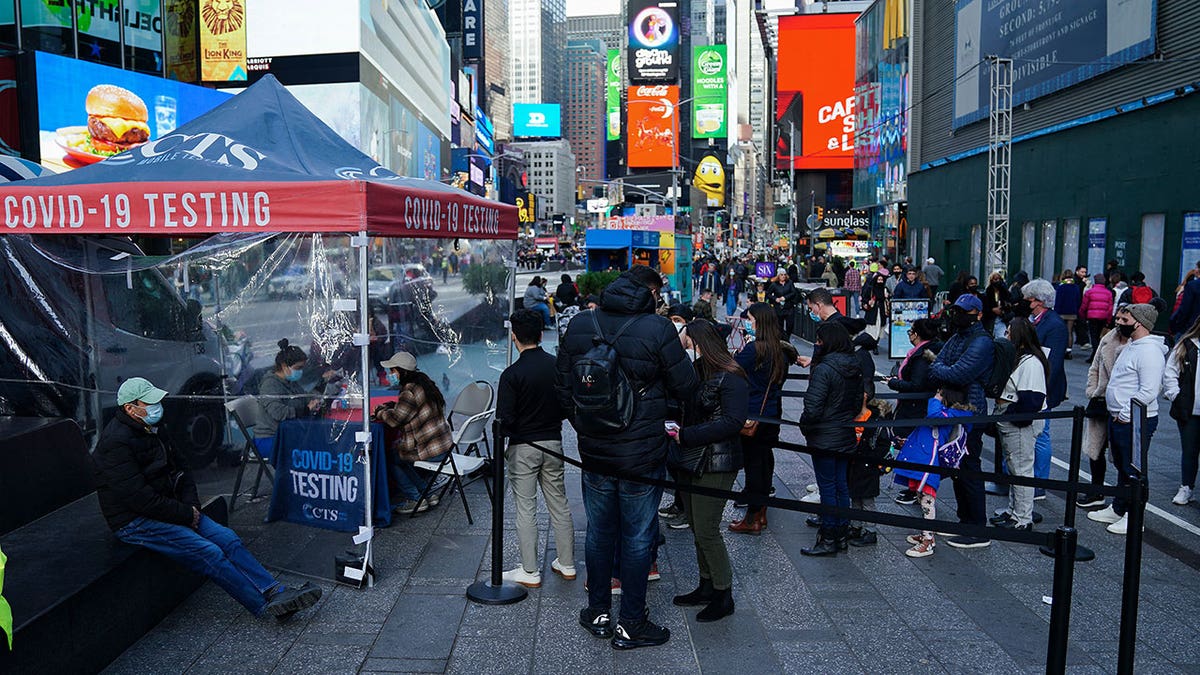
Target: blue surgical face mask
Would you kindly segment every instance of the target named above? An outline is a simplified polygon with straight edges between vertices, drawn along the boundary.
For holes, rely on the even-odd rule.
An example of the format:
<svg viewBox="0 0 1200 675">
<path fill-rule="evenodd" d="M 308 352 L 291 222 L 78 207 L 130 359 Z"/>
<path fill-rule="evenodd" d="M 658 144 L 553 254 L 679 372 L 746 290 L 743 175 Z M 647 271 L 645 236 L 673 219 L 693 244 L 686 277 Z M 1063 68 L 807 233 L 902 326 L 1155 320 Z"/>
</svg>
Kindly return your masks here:
<svg viewBox="0 0 1200 675">
<path fill-rule="evenodd" d="M 291 370 L 286 377 L 287 381 L 294 382 L 300 381 L 303 375 L 303 370 Z"/>
<path fill-rule="evenodd" d="M 399 375 L 397 373 L 389 371 L 386 376 L 389 386 L 395 387 L 399 385 L 400 381 Z"/>
<path fill-rule="evenodd" d="M 821 320 L 820 316 L 816 313 L 809 309 L 808 313 L 811 319 L 815 322 L 820 322 Z"/>
<path fill-rule="evenodd" d="M 751 322 L 747 320 L 744 324 L 744 332 L 753 338 L 756 334 L 755 326 Z"/>
<path fill-rule="evenodd" d="M 163 406 L 159 403 L 147 405 L 145 408 L 146 416 L 141 420 L 147 425 L 152 426 L 161 421 L 163 414 Z"/>
</svg>

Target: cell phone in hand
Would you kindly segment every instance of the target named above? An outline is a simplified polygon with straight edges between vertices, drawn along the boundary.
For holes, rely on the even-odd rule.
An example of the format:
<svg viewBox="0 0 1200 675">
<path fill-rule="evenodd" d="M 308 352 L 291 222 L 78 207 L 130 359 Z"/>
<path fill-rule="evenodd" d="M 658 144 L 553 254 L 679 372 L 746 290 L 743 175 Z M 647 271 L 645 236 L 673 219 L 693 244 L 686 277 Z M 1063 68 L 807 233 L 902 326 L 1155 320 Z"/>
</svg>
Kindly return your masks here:
<svg viewBox="0 0 1200 675">
<path fill-rule="evenodd" d="M 665 430 L 669 433 L 678 432 L 680 428 L 679 424 L 673 421 L 665 421 Z"/>
</svg>

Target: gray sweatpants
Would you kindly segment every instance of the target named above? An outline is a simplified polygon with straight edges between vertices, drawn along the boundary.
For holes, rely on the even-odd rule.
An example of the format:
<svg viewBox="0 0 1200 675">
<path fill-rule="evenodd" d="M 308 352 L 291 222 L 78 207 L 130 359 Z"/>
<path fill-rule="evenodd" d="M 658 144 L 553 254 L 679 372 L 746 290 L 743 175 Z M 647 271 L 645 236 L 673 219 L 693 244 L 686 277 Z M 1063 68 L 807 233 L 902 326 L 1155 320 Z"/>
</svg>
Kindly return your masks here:
<svg viewBox="0 0 1200 675">
<path fill-rule="evenodd" d="M 515 503 L 517 533 L 522 565 L 525 571 L 532 573 L 541 570 L 538 561 L 537 488 L 540 484 L 555 535 L 555 543 L 560 564 L 574 567 L 574 530 L 572 518 L 565 494 L 564 466 L 561 460 L 527 444 L 513 444 L 508 447 L 505 454 L 507 472 Z M 537 441 L 540 445 L 557 452 L 561 452 L 561 441 Z"/>
</svg>

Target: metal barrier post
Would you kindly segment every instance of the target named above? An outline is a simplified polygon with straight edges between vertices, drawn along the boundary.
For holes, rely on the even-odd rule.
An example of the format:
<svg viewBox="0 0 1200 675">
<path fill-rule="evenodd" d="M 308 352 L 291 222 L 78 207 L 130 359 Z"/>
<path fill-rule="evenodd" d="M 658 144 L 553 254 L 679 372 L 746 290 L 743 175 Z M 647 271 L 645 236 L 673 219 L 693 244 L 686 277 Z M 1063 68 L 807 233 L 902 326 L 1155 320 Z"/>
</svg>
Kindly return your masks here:
<svg viewBox="0 0 1200 675">
<path fill-rule="evenodd" d="M 1137 619 L 1139 602 L 1140 578 L 1145 508 L 1148 497 L 1148 486 L 1146 461 L 1148 452 L 1147 407 L 1135 399 L 1131 405 L 1132 446 L 1129 461 L 1131 494 L 1127 511 L 1127 527 L 1122 595 L 1117 672 L 1121 675 L 1131 675 L 1134 671 Z"/>
<path fill-rule="evenodd" d="M 1066 507 L 1064 521 L 1064 527 L 1075 529 L 1076 513 L 1075 505 L 1078 494 L 1079 471 L 1081 467 L 1082 445 L 1082 439 L 1085 420 L 1084 409 L 1081 405 L 1073 408 L 1071 445 L 1069 459 L 1068 480 L 1070 484 L 1065 496 L 1066 500 Z M 1095 552 L 1090 548 L 1076 544 L 1075 560 L 1081 562 L 1087 562 L 1095 559 Z M 1057 550 L 1049 546 L 1043 546 L 1038 549 L 1043 554 L 1057 559 Z"/>
<path fill-rule="evenodd" d="M 508 439 L 502 435 L 499 420 L 493 422 L 493 432 L 494 446 L 492 456 L 493 482 L 492 524 L 491 531 L 491 570 L 490 579 L 473 583 L 466 591 L 467 598 L 476 603 L 490 605 L 505 605 L 515 603 L 527 598 L 527 590 L 520 584 L 503 582 L 503 530 L 505 485 L 504 480 L 504 458 Z"/>
<path fill-rule="evenodd" d="M 1073 527 L 1063 525 L 1056 529 L 1054 542 L 1055 558 L 1053 577 L 1053 602 L 1051 608 L 1050 630 L 1048 642 L 1046 673 L 1058 675 L 1064 673 L 1066 666 L 1074 565 L 1076 554 L 1078 531 Z"/>
</svg>

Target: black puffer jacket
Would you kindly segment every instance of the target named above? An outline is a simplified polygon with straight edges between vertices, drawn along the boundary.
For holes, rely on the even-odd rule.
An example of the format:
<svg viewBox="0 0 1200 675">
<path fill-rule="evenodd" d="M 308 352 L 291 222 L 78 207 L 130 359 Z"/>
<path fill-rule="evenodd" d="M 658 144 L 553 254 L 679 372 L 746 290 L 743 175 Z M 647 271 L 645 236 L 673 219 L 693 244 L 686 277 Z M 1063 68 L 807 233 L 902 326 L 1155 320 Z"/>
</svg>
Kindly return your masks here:
<svg viewBox="0 0 1200 675">
<path fill-rule="evenodd" d="M 695 399 L 687 408 L 685 423 L 679 434 L 678 441 L 683 448 L 709 447 L 707 462 L 702 467 L 704 473 L 717 472 L 735 472 L 742 468 L 741 430 L 745 422 L 748 398 L 748 385 L 744 377 L 728 373 L 722 373 L 704 382 Z"/>
<path fill-rule="evenodd" d="M 193 518 L 193 507 L 199 508 L 200 503 L 194 481 L 171 446 L 166 432 L 160 426 L 155 432 L 120 409 L 115 416 L 103 430 L 93 457 L 98 497 L 102 512 L 112 530 L 118 530 L 139 516 L 176 525 L 191 525 Z"/>
<path fill-rule="evenodd" d="M 633 421 L 625 430 L 602 438 L 579 434 L 579 452 L 585 468 L 601 471 L 607 469 L 643 474 L 664 465 L 670 440 L 665 431 L 668 398 L 690 400 L 699 385 L 699 380 L 681 344 L 676 330 L 668 319 L 654 314 L 654 296 L 648 288 L 636 282 L 625 273 L 608 286 L 602 295 L 596 318 L 605 335 L 611 338 L 631 316 L 640 315 L 616 341 L 615 348 L 620 358 L 620 363 L 637 394 Z M 589 312 L 582 312 L 571 321 L 558 349 L 557 366 L 557 389 L 568 419 L 574 424 L 570 380 L 573 364 L 594 346 L 595 328 Z"/>
<path fill-rule="evenodd" d="M 858 359 L 854 354 L 838 352 L 824 355 L 819 363 L 813 367 L 808 388 L 804 397 L 804 409 L 799 420 L 802 432 L 809 446 L 826 450 L 849 451 L 856 446 L 856 435 L 852 422 L 862 409 L 862 373 Z M 845 426 L 814 428 L 809 425 L 828 424 L 832 423 L 850 423 Z"/>
</svg>

